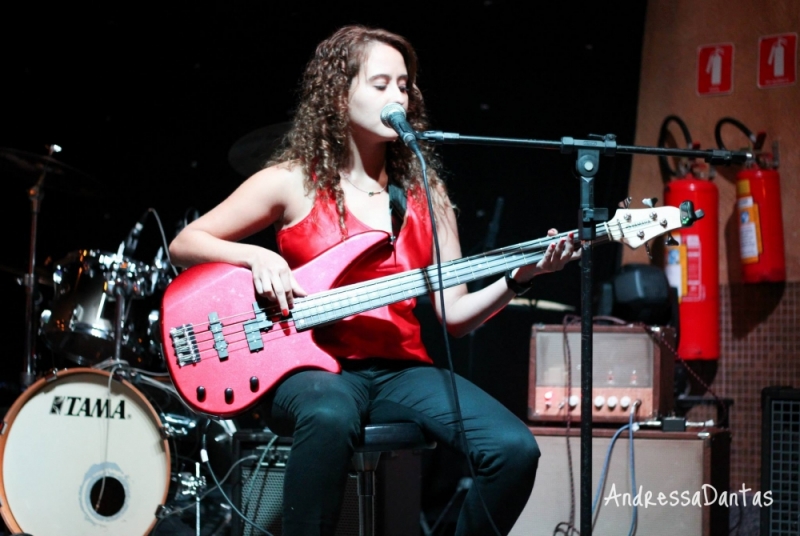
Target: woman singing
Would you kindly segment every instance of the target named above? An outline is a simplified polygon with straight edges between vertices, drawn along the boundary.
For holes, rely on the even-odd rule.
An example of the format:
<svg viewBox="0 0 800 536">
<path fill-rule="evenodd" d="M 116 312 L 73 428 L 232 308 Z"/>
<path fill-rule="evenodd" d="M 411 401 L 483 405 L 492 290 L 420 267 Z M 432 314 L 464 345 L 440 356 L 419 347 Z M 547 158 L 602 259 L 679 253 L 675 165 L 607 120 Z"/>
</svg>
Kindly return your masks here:
<svg viewBox="0 0 800 536">
<path fill-rule="evenodd" d="M 428 202 L 419 160 L 380 119 L 382 108 L 391 102 L 402 106 L 413 129 L 427 129 L 425 106 L 416 82 L 417 56 L 406 39 L 384 30 L 347 25 L 319 44 L 304 73 L 301 98 L 285 148 L 220 204 L 186 227 L 169 246 L 173 261 L 181 267 L 214 260 L 250 268 L 256 293 L 277 304 L 285 317 L 291 314 L 295 299 L 307 295 L 291 272 L 351 236 L 373 229 L 387 232 L 386 246 L 356 264 L 347 279 L 361 281 L 432 265 L 436 261 Z M 315 331 L 316 343 L 341 362 L 341 374 L 312 370 L 299 371 L 282 380 L 262 401 L 272 430 L 295 438 L 284 481 L 283 528 L 285 535 L 333 535 L 343 497 L 350 461 L 363 424 L 402 421 L 417 423 L 430 438 L 466 453 L 478 479 L 468 492 L 457 525 L 457 534 L 481 536 L 509 532 L 531 494 L 540 453 L 530 429 L 506 408 L 462 377 L 456 379 L 466 441 L 462 439 L 448 371 L 435 367 L 422 342 L 420 326 L 412 311 L 417 300 L 409 299 L 353 316 Z M 470 294 L 465 284 L 445 289 L 443 299 L 449 333 L 462 337 L 498 312 L 538 274 L 560 269 L 579 254 L 568 239 L 549 246 L 540 262 L 525 266 Z M 433 153 L 423 144 L 422 151 L 429 166 L 428 176 L 442 263 L 461 257 L 456 218 Z M 270 225 L 276 229 L 277 252 L 240 241 Z M 443 317 L 438 294 L 432 298 L 439 318 Z"/>
</svg>

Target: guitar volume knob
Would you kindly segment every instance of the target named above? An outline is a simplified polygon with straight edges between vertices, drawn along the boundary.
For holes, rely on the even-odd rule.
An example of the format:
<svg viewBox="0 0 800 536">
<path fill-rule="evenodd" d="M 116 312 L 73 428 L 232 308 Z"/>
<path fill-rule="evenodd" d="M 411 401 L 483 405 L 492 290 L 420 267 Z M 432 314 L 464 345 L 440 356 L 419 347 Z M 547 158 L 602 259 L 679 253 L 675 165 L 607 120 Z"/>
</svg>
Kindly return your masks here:
<svg viewBox="0 0 800 536">
<path fill-rule="evenodd" d="M 196 390 L 197 398 L 200 402 L 204 401 L 206 396 L 206 391 L 205 387 L 201 386 L 198 386 Z"/>
<path fill-rule="evenodd" d="M 231 388 L 226 388 L 224 393 L 225 401 L 225 402 L 229 404 L 233 402 L 234 394 L 233 389 Z"/>
<path fill-rule="evenodd" d="M 257 392 L 259 388 L 259 379 L 255 376 L 254 376 L 250 378 L 250 388 L 252 392 Z"/>
</svg>

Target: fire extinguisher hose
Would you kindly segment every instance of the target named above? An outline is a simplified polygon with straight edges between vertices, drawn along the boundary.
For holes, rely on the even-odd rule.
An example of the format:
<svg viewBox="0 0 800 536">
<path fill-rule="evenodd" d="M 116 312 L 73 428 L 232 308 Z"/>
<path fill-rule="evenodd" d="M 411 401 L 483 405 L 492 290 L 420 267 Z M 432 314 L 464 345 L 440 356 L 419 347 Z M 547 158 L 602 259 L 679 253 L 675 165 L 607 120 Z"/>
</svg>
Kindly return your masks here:
<svg viewBox="0 0 800 536">
<path fill-rule="evenodd" d="M 664 120 L 661 126 L 657 146 L 663 148 L 665 146 L 669 132 L 669 128 L 670 123 L 675 122 L 681 130 L 685 139 L 687 148 L 692 148 L 693 142 L 688 128 L 685 122 L 677 115 L 669 115 Z M 679 176 L 679 170 L 670 167 L 667 156 L 659 156 L 659 163 L 664 177 L 675 177 Z"/>
</svg>

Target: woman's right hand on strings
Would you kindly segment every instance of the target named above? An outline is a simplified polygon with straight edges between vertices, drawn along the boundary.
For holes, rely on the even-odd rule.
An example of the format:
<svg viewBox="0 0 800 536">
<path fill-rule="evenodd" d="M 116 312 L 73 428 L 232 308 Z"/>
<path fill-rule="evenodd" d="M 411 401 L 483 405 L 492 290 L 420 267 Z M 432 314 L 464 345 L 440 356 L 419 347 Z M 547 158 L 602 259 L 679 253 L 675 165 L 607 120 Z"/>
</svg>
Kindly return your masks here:
<svg viewBox="0 0 800 536">
<path fill-rule="evenodd" d="M 250 262 L 250 268 L 252 272 L 254 284 L 257 294 L 277 303 L 283 316 L 287 316 L 294 305 L 294 298 L 308 295 L 295 278 L 285 259 L 275 252 L 259 247 Z"/>
</svg>

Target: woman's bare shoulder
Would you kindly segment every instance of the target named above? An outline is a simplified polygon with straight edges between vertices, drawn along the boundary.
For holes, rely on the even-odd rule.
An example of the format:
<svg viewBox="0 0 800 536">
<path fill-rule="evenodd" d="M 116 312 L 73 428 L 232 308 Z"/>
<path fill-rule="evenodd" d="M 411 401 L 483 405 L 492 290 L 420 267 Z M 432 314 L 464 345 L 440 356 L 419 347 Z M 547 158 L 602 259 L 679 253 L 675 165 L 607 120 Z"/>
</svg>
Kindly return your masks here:
<svg viewBox="0 0 800 536">
<path fill-rule="evenodd" d="M 307 175 L 303 166 L 295 162 L 284 162 L 265 168 L 252 176 L 248 181 L 254 182 L 259 194 L 268 198 L 271 202 L 280 206 L 281 210 L 281 216 L 278 221 L 279 226 L 290 225 L 307 215 L 313 203 L 313 192 L 307 192 Z"/>
</svg>

